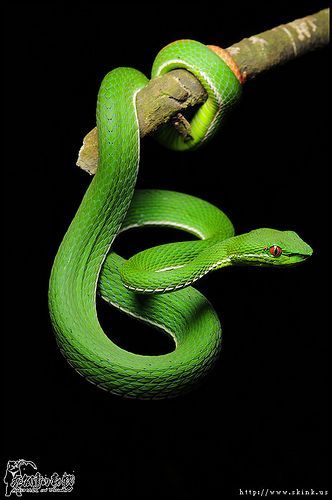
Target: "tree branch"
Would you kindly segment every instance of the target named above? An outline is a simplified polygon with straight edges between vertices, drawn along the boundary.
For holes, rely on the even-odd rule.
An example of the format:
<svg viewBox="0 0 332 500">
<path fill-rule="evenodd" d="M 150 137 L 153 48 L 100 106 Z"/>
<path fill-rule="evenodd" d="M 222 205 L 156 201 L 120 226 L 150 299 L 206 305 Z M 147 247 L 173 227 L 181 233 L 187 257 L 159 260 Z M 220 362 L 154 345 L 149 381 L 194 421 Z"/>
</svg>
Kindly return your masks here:
<svg viewBox="0 0 332 500">
<path fill-rule="evenodd" d="M 254 78 L 259 74 L 298 57 L 306 53 L 327 45 L 329 41 L 329 9 L 325 9 L 317 13 L 244 39 L 226 49 L 237 67 L 242 82 Z M 152 133 L 160 126 L 172 119 L 174 125 L 182 135 L 189 133 L 186 120 L 182 118 L 181 111 L 204 102 L 207 97 L 205 90 L 194 76 L 185 70 L 178 69 L 150 81 L 137 95 L 137 110 L 141 137 Z M 98 163 L 98 145 L 97 128 L 93 128 L 84 138 L 77 162 L 78 166 L 91 174 L 95 174 Z M 210 47 L 218 52 L 218 47 Z"/>
<path fill-rule="evenodd" d="M 325 9 L 317 13 L 291 22 L 261 33 L 257 35 L 246 38 L 226 49 L 232 56 L 240 70 L 245 80 L 252 79 L 261 73 L 266 71 L 278 65 L 283 64 L 304 54 L 329 44 L 329 9 Z"/>
<path fill-rule="evenodd" d="M 185 109 L 204 102 L 207 97 L 205 90 L 194 75 L 183 69 L 174 70 L 160 77 L 151 80 L 137 95 L 136 104 L 141 137 L 152 133 L 160 126 L 176 116 Z M 77 163 L 79 167 L 91 174 L 96 172 L 98 161 L 98 139 L 97 128 L 95 127 L 84 137 L 82 146 L 79 152 Z"/>
</svg>

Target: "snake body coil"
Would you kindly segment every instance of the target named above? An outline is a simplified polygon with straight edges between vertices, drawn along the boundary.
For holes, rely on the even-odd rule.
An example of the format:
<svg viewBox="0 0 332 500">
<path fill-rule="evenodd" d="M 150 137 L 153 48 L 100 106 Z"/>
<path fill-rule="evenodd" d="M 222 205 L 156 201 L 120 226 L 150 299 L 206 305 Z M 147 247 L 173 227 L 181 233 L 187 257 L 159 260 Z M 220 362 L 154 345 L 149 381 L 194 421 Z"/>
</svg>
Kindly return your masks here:
<svg viewBox="0 0 332 500">
<path fill-rule="evenodd" d="M 137 92 L 147 84 L 147 78 L 135 69 L 117 68 L 106 75 L 100 87 L 97 106 L 97 120 L 99 147 L 99 162 L 98 169 L 64 238 L 55 259 L 51 274 L 49 292 L 49 309 L 59 347 L 68 361 L 80 374 L 101 388 L 122 396 L 147 399 L 172 397 L 190 390 L 212 366 L 220 350 L 221 328 L 217 315 L 205 297 L 189 285 L 209 272 L 236 263 L 258 265 L 289 265 L 306 259 L 313 251 L 294 232 L 260 229 L 235 237 L 232 224 L 224 213 L 208 203 L 191 196 L 168 191 L 154 190 L 134 191 L 139 162 L 140 139 L 135 100 Z M 227 108 L 237 100 L 241 84 L 226 63 L 214 52 L 198 42 L 183 40 L 166 46 L 156 58 L 152 73 L 154 77 L 176 68 L 186 68 L 198 77 L 208 93 L 208 99 L 191 120 L 192 140 L 186 141 L 167 125 L 158 135 L 159 140 L 171 148 L 181 150 L 196 148 L 215 133 Z M 158 356 L 147 356 L 130 353 L 115 345 L 104 333 L 99 323 L 96 308 L 97 289 L 103 298 L 114 306 L 170 334 L 175 340 L 176 348 L 173 352 Z M 112 251 L 112 244 L 119 232 L 142 225 L 175 227 L 193 234 L 196 240 L 165 245 L 141 252 L 127 261 Z"/>
</svg>

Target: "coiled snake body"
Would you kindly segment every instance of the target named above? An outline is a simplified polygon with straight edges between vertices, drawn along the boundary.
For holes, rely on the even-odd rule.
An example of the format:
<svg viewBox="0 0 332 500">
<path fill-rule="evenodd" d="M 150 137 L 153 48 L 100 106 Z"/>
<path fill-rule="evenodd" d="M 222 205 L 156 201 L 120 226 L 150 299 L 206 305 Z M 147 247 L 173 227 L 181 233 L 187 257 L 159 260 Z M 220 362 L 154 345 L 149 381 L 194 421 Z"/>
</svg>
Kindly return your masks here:
<svg viewBox="0 0 332 500">
<path fill-rule="evenodd" d="M 98 169 L 64 238 L 54 261 L 49 285 L 49 309 L 58 344 L 68 361 L 80 374 L 101 388 L 122 396 L 147 399 L 172 397 L 187 391 L 200 380 L 213 364 L 220 350 L 221 329 L 218 317 L 207 299 L 190 285 L 210 271 L 234 264 L 269 265 L 288 265 L 304 261 L 313 251 L 294 232 L 260 229 L 234 237 L 233 225 L 225 214 L 210 204 L 191 196 L 169 191 L 153 190 L 135 191 L 140 143 L 135 101 L 137 92 L 148 83 L 146 77 L 136 70 L 128 68 L 117 68 L 105 76 L 100 88 L 97 105 L 97 120 L 99 147 L 99 162 Z M 214 52 L 196 41 L 184 40 L 168 45 L 158 55 L 153 65 L 152 78 L 176 68 L 185 68 L 195 74 L 207 91 L 208 99 L 197 111 L 191 121 L 192 140 L 186 141 L 168 125 L 158 134 L 159 140 L 175 150 L 193 149 L 203 143 L 214 134 L 227 109 L 238 99 L 240 84 L 230 67 Z M 99 323 L 96 308 L 97 287 L 102 297 L 116 307 L 173 335 L 176 346 L 175 351 L 159 356 L 149 356 L 134 354 L 121 349 L 105 335 Z M 196 240 L 168 244 L 141 252 L 127 261 L 112 251 L 112 243 L 119 232 L 135 226 L 160 225 L 178 228 L 197 236 Z"/>
</svg>

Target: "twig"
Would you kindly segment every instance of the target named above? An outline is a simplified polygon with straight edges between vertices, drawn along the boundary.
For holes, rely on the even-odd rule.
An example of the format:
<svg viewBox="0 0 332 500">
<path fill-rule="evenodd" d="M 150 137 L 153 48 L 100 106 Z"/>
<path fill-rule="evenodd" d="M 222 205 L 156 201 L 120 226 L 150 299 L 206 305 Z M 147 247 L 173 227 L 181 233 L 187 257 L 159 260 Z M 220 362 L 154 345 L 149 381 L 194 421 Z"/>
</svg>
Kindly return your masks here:
<svg viewBox="0 0 332 500">
<path fill-rule="evenodd" d="M 246 38 L 226 49 L 232 56 L 246 80 L 254 78 L 261 73 L 271 69 L 276 66 L 283 64 L 304 54 L 322 47 L 329 43 L 329 9 L 324 9 L 317 13 L 291 22 L 261 33 L 257 35 Z"/>
<path fill-rule="evenodd" d="M 275 67 L 328 44 L 329 40 L 329 9 L 325 9 L 317 13 L 291 22 L 242 40 L 226 49 L 237 66 L 243 82 Z M 205 101 L 207 96 L 205 91 L 197 79 L 190 73 L 185 70 L 179 69 L 150 81 L 148 85 L 137 94 L 137 110 L 141 137 L 152 133 L 160 126 L 173 118 L 173 123 L 184 136 L 190 135 L 187 122 L 180 112 Z M 95 174 L 98 163 L 98 145 L 97 128 L 93 128 L 84 138 L 77 162 L 78 166 L 91 174 Z"/>
</svg>

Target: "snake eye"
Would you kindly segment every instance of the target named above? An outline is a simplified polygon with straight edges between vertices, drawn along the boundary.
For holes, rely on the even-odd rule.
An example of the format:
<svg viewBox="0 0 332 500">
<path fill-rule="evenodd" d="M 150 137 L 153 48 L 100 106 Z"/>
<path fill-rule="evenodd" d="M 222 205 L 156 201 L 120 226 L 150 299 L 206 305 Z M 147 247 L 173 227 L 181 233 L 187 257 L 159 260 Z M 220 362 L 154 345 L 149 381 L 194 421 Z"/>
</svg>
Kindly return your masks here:
<svg viewBox="0 0 332 500">
<path fill-rule="evenodd" d="M 270 254 L 274 257 L 278 257 L 282 254 L 282 250 L 279 246 L 275 245 L 274 245 L 269 248 L 269 250 Z"/>
</svg>

